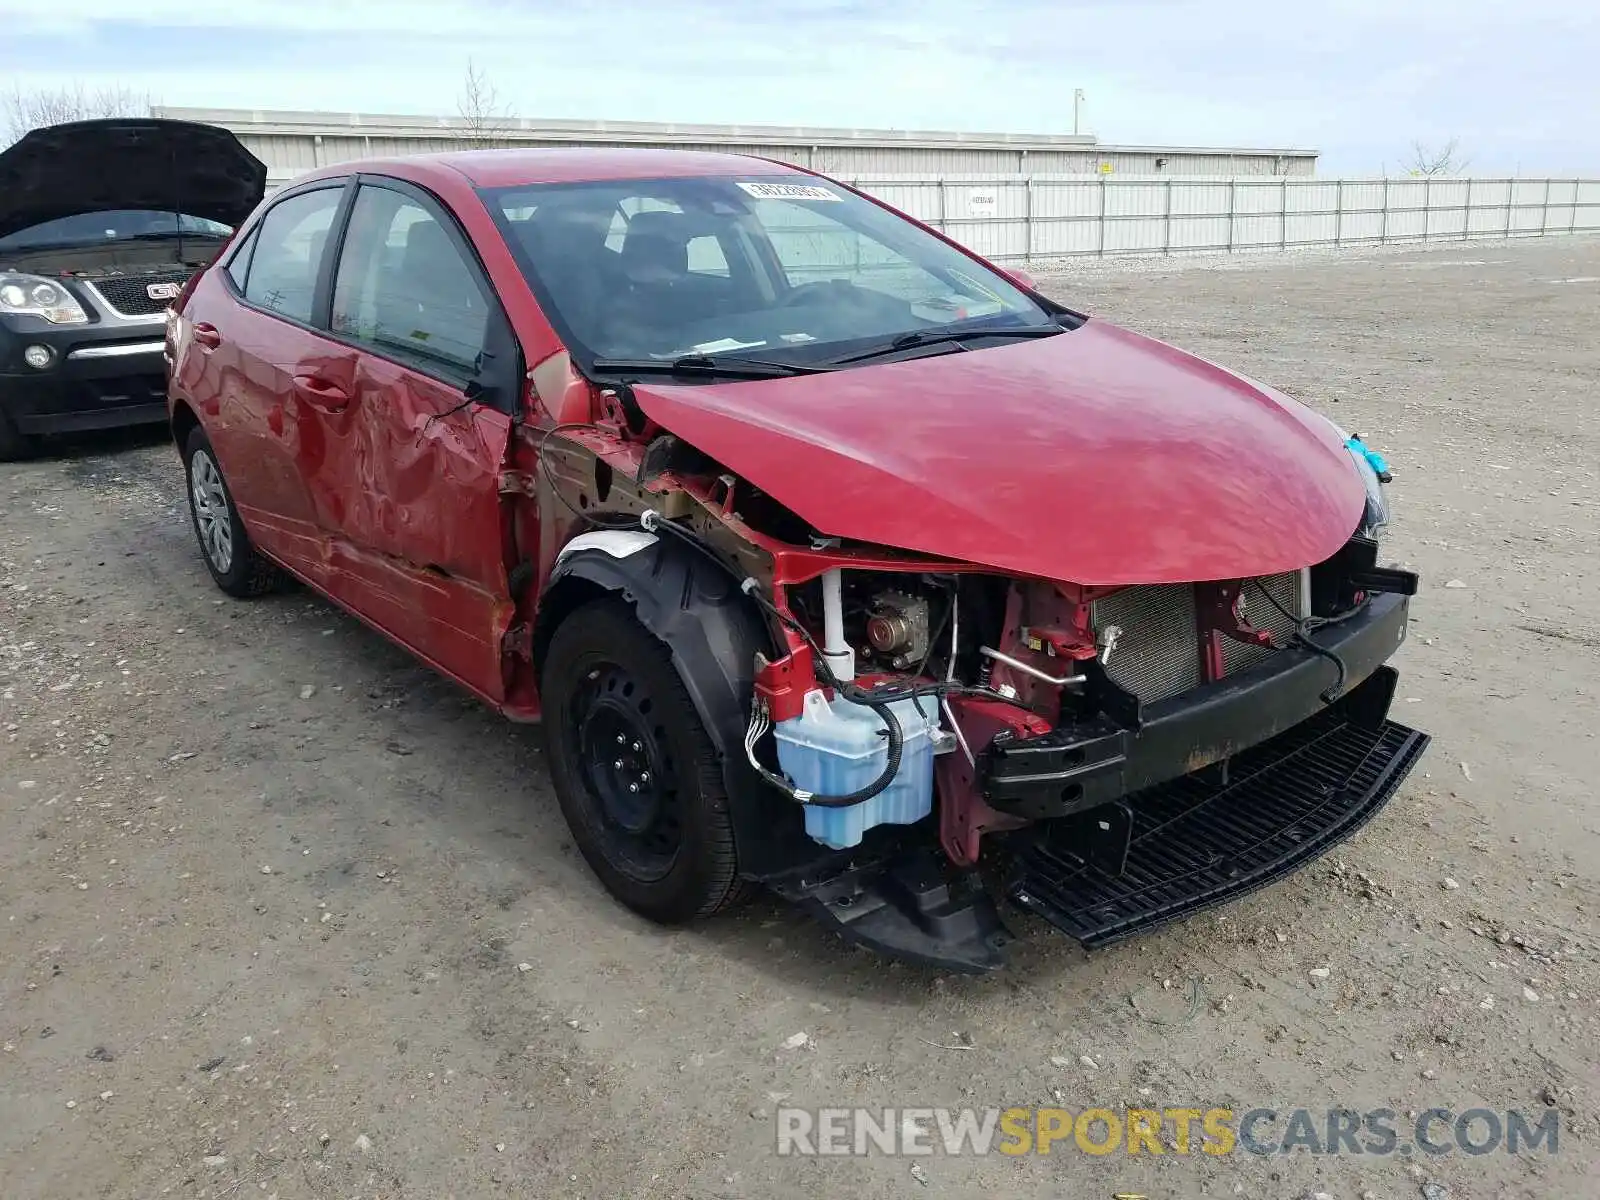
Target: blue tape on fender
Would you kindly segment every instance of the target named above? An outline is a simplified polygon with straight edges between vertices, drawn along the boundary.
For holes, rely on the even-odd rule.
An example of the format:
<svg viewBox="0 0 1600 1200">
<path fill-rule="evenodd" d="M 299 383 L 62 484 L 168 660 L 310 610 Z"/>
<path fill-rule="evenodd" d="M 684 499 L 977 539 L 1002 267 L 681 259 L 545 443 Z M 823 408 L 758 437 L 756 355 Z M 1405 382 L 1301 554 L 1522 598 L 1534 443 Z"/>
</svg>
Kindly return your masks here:
<svg viewBox="0 0 1600 1200">
<path fill-rule="evenodd" d="M 1358 437 L 1350 437 L 1346 444 L 1351 449 L 1362 455 L 1380 479 L 1390 476 L 1390 469 L 1384 457 L 1378 452 L 1370 448 Z"/>
</svg>

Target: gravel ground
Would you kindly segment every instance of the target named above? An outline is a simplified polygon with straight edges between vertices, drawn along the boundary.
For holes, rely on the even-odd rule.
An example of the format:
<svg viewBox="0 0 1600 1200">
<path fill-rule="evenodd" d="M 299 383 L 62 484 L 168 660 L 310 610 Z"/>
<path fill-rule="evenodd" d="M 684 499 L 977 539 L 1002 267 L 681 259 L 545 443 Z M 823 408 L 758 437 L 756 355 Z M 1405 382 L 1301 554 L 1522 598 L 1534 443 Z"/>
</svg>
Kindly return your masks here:
<svg viewBox="0 0 1600 1200">
<path fill-rule="evenodd" d="M 1046 278 L 1050 292 L 1281 385 L 1372 440 L 1397 466 L 1391 553 L 1426 576 L 1402 666 L 1397 715 L 1437 736 L 1424 765 L 1385 812 L 1352 843 L 1262 895 L 1091 957 L 1024 919 L 1010 969 L 979 980 L 884 964 L 769 901 L 691 932 L 650 928 L 609 901 L 571 848 L 549 789 L 538 731 L 510 727 L 305 591 L 242 604 L 212 589 L 188 529 L 176 455 L 157 439 L 96 438 L 0 473 L 0 1197 L 397 1197 L 1147 1196 L 1151 1197 L 1590 1197 L 1600 1167 L 1596 774 L 1600 427 L 1600 240 L 1550 240 L 1356 256 L 1086 266 Z M 1355 1108 L 1561 1111 L 1559 1154 L 1444 1156 L 1087 1155 L 1060 1144 L 1049 1157 L 777 1158 L 773 1111 L 778 1104 Z"/>
</svg>

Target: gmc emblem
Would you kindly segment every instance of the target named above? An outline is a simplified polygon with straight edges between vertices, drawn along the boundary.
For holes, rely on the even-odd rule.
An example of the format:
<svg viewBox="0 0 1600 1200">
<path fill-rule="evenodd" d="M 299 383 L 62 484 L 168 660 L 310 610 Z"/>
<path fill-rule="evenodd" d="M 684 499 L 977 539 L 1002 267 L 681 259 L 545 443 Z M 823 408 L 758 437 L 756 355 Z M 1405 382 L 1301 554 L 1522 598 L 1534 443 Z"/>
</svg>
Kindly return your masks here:
<svg viewBox="0 0 1600 1200">
<path fill-rule="evenodd" d="M 168 282 L 148 284 L 146 288 L 147 296 L 154 301 L 169 301 L 174 300 L 180 295 L 181 285 L 176 283 Z"/>
</svg>

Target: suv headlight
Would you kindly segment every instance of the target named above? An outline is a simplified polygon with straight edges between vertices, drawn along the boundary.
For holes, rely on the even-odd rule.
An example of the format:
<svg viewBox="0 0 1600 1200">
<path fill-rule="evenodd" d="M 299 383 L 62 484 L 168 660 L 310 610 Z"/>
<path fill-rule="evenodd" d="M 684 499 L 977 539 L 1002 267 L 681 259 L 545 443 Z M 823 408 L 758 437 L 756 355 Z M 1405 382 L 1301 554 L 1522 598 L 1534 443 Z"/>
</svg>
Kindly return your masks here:
<svg viewBox="0 0 1600 1200">
<path fill-rule="evenodd" d="M 0 314 L 34 315 L 54 324 L 82 324 L 88 322 L 88 316 L 79 302 L 61 283 L 43 277 L 11 273 L 0 273 Z"/>
</svg>

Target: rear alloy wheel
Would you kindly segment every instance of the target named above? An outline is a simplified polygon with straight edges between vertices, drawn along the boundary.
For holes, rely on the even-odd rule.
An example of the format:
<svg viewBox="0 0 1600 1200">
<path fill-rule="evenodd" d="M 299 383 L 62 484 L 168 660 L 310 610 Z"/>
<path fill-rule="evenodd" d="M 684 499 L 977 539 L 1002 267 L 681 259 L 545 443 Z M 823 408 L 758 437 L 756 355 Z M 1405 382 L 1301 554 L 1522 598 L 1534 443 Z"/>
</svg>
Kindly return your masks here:
<svg viewBox="0 0 1600 1200">
<path fill-rule="evenodd" d="M 184 451 L 188 495 L 193 525 L 204 560 L 217 586 L 227 594 L 242 598 L 257 596 L 272 590 L 282 579 L 278 571 L 255 551 L 241 522 L 212 447 L 203 430 L 197 426 L 190 433 Z"/>
<path fill-rule="evenodd" d="M 741 898 L 727 796 L 723 786 L 720 757 L 701 724 L 665 645 L 643 628 L 625 603 L 608 599 L 571 613 L 556 630 L 545 658 L 540 687 L 557 796 L 580 851 L 607 888 L 625 904 L 651 920 L 680 924 L 714 913 Z"/>
</svg>

